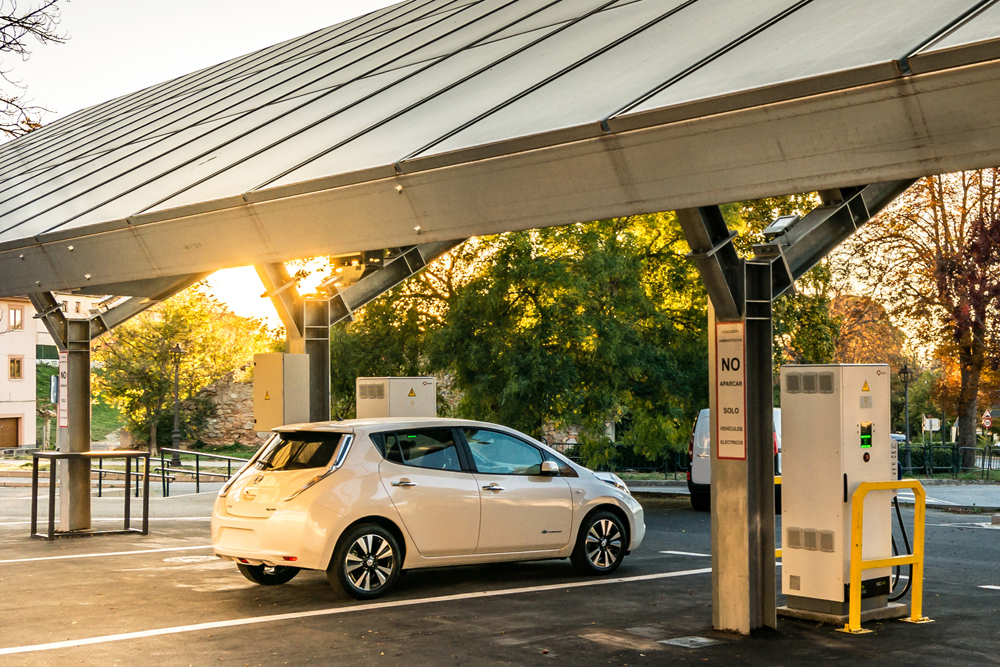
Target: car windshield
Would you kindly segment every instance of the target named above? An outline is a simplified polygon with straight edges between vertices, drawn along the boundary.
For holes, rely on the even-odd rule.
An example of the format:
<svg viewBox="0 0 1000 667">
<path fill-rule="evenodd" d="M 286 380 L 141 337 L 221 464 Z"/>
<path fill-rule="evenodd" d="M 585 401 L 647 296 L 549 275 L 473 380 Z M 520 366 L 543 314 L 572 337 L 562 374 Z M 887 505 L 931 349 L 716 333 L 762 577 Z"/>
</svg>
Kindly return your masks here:
<svg viewBox="0 0 1000 667">
<path fill-rule="evenodd" d="M 266 446 L 265 450 L 254 464 L 258 469 L 279 471 L 286 470 L 298 470 L 325 467 L 330 463 L 344 437 L 342 433 L 305 432 L 277 433 Z"/>
</svg>

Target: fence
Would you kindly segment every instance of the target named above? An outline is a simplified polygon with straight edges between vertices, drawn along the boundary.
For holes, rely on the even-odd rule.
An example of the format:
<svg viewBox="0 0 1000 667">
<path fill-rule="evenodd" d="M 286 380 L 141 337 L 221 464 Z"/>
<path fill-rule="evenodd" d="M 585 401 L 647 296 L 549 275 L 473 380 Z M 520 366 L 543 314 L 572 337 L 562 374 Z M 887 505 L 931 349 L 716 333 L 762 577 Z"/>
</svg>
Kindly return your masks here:
<svg viewBox="0 0 1000 667">
<path fill-rule="evenodd" d="M 663 473 L 665 479 L 672 474 L 675 480 L 679 473 L 686 474 L 689 467 L 689 459 L 686 452 L 676 451 L 668 451 L 663 453 L 655 459 L 649 459 L 623 446 L 615 446 L 614 457 L 606 463 L 596 466 L 595 470 L 603 472 Z M 565 454 L 572 460 L 583 465 L 587 465 L 577 454 L 576 447 L 571 447 L 565 450 Z"/>
<path fill-rule="evenodd" d="M 898 448 L 898 461 L 903 472 L 912 476 L 930 478 L 939 474 L 951 474 L 956 480 L 960 473 L 968 473 L 979 474 L 982 479 L 987 479 L 994 470 L 1000 472 L 1000 445 L 987 445 L 983 447 L 960 447 L 955 443 L 929 443 L 902 445 Z M 971 452 L 970 465 L 965 465 L 965 452 Z"/>
<path fill-rule="evenodd" d="M 233 476 L 233 462 L 239 462 L 237 473 L 250 459 L 204 453 L 195 451 L 166 448 L 160 448 L 160 466 L 154 470 L 161 473 L 163 497 L 169 497 L 170 483 L 177 478 L 171 475 L 187 474 L 195 477 L 196 493 L 200 492 L 201 477 L 220 478 L 225 482 Z M 168 466 L 164 453 L 191 456 L 195 456 L 195 468 L 192 470 L 181 467 Z M 216 460 L 222 460 L 226 462 L 226 473 L 206 472 L 201 470 L 201 458 Z"/>
</svg>

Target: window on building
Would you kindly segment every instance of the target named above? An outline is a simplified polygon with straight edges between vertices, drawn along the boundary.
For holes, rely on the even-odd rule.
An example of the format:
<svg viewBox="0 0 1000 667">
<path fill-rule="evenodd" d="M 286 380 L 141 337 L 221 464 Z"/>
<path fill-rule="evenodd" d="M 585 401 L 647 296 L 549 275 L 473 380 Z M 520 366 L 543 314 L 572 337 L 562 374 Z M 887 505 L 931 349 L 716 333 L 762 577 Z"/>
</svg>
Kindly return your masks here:
<svg viewBox="0 0 1000 667">
<path fill-rule="evenodd" d="M 74 312 L 79 315 L 82 311 L 81 310 L 81 304 L 80 300 L 75 302 L 75 307 Z"/>
<path fill-rule="evenodd" d="M 20 308 L 12 308 L 9 309 L 9 323 L 8 330 L 13 331 L 23 330 L 23 310 Z"/>
<path fill-rule="evenodd" d="M 9 380 L 23 380 L 23 366 L 24 362 L 23 357 L 17 357 L 11 356 L 9 359 Z"/>
</svg>

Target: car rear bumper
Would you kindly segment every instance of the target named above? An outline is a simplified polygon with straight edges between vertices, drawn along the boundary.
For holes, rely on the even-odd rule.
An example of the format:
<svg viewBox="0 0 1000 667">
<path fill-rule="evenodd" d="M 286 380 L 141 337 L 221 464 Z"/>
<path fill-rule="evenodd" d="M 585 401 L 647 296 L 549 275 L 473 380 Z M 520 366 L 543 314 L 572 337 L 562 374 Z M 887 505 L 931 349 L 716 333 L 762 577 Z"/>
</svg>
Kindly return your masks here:
<svg viewBox="0 0 1000 667">
<path fill-rule="evenodd" d="M 325 551 L 332 526 L 324 530 L 316 530 L 316 522 L 310 520 L 309 512 L 278 512 L 267 518 L 243 517 L 230 514 L 226 509 L 224 498 L 219 498 L 214 507 L 211 526 L 212 544 L 215 555 L 221 558 L 256 565 L 260 564 L 292 566 L 307 569 L 326 569 Z"/>
</svg>

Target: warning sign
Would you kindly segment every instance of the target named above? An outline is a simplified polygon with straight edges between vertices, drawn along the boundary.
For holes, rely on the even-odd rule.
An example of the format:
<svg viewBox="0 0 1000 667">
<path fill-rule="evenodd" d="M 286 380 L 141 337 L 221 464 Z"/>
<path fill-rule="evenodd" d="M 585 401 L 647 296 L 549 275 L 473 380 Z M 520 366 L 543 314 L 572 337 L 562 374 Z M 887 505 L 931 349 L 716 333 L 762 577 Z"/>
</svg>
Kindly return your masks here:
<svg viewBox="0 0 1000 667">
<path fill-rule="evenodd" d="M 265 395 L 264 400 L 270 400 L 269 392 L 265 392 Z"/>
<path fill-rule="evenodd" d="M 414 397 L 416 396 L 415 392 L 413 388 L 411 388 L 408 394 L 409 397 Z"/>
<path fill-rule="evenodd" d="M 870 390 L 867 381 L 865 381 L 863 385 L 862 391 L 865 392 L 869 392 Z"/>
<path fill-rule="evenodd" d="M 982 418 L 982 423 L 983 427 L 988 429 L 992 427 L 992 415 L 990 410 L 986 410 Z"/>
<path fill-rule="evenodd" d="M 59 352 L 58 409 L 58 428 L 68 428 L 68 352 Z"/>
<path fill-rule="evenodd" d="M 740 322 L 734 323 L 716 323 L 716 419 L 717 429 L 716 433 L 717 455 L 718 459 L 746 459 L 746 409 L 744 324 Z"/>
</svg>

